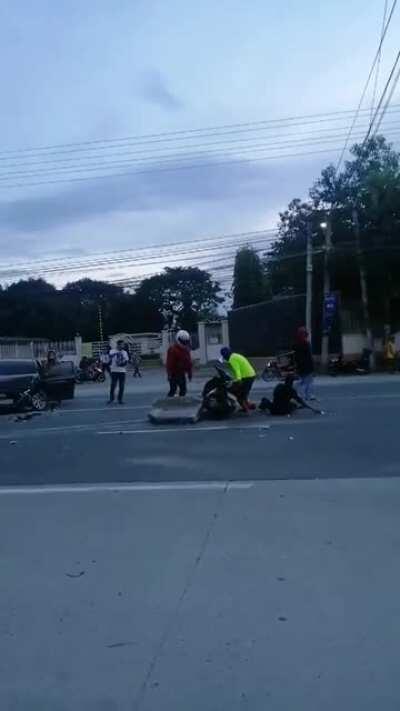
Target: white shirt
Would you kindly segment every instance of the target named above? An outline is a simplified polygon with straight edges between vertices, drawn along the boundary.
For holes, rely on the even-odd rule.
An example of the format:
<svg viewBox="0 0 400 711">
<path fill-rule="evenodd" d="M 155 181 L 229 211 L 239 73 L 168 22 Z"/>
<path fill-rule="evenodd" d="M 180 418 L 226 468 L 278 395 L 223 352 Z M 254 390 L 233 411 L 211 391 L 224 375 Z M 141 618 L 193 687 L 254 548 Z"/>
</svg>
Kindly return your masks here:
<svg viewBox="0 0 400 711">
<path fill-rule="evenodd" d="M 110 368 L 111 372 L 120 373 L 126 373 L 126 369 L 129 359 L 127 351 L 123 349 L 121 350 L 114 349 L 110 351 L 109 356 L 110 354 L 110 360 L 111 364 Z"/>
</svg>

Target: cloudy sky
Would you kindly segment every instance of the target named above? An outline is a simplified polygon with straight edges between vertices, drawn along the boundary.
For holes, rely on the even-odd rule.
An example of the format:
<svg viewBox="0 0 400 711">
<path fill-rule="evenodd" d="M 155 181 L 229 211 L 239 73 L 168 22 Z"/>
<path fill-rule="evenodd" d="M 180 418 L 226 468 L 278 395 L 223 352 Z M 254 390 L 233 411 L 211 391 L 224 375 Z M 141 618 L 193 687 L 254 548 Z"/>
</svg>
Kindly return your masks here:
<svg viewBox="0 0 400 711">
<path fill-rule="evenodd" d="M 184 0 L 38 0 L 4 0 L 0 14 L 0 27 L 2 107 L 0 115 L 0 155 L 3 175 L 11 167 L 5 151 L 207 127 L 355 108 L 376 50 L 384 6 L 383 0 L 307 0 L 204 0 L 199 4 Z M 255 230 L 275 226 L 278 213 L 292 197 L 303 196 L 323 165 L 337 156 L 328 154 L 254 162 L 202 166 L 198 169 L 140 173 L 104 179 L 13 187 L 3 178 L 0 191 L 0 261 L 3 265 L 22 260 L 54 256 L 75 256 L 227 233 Z M 382 60 L 382 83 L 393 61 L 400 28 L 400 12 L 394 17 Z M 20 169 L 27 154 L 8 153 Z"/>
</svg>

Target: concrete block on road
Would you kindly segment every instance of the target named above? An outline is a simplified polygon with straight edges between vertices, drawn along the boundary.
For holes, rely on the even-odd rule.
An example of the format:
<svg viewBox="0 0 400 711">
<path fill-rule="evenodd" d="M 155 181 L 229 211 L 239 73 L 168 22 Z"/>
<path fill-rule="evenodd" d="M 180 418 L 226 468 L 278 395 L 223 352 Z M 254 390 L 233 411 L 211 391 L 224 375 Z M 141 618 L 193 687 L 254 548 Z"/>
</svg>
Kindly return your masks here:
<svg viewBox="0 0 400 711">
<path fill-rule="evenodd" d="M 201 399 L 191 396 L 184 397 L 164 398 L 154 401 L 148 416 L 150 421 L 154 424 L 172 424 L 170 423 L 191 424 L 195 423 L 199 420 L 202 403 Z"/>
</svg>

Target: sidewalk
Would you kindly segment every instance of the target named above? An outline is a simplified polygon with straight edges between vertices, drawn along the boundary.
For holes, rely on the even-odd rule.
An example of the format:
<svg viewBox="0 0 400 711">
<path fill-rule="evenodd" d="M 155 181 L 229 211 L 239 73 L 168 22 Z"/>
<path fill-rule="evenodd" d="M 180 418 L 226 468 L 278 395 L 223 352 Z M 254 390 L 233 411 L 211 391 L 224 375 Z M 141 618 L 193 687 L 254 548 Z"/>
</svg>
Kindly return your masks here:
<svg viewBox="0 0 400 711">
<path fill-rule="evenodd" d="M 3 543 L 3 592 L 0 616 L 0 705 L 2 709 L 53 711 L 163 711 L 289 711 L 355 711 L 397 711 L 400 692 L 398 669 L 398 645 L 400 626 L 398 543 L 399 479 L 261 482 L 244 489 L 221 484 L 204 488 L 117 489 L 101 492 L 0 494 L 0 536 Z"/>
</svg>

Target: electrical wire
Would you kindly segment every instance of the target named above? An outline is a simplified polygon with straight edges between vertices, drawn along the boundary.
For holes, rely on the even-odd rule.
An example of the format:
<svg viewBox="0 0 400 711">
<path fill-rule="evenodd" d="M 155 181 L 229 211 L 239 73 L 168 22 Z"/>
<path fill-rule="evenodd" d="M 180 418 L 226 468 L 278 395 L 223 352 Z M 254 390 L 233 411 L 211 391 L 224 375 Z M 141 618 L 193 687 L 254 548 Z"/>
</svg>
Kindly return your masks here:
<svg viewBox="0 0 400 711">
<path fill-rule="evenodd" d="M 366 135 L 363 142 L 364 147 L 368 140 L 374 127 L 374 124 L 378 116 L 387 92 L 389 88 L 396 71 L 398 65 L 400 61 L 400 50 L 399 50 L 394 63 L 389 74 L 389 76 L 386 83 L 375 111 Z M 393 92 L 397 84 L 398 75 L 395 79 Z M 392 95 L 392 91 L 389 96 L 388 104 L 390 102 L 390 98 Z M 382 119 L 384 115 L 383 113 Z"/>
<path fill-rule="evenodd" d="M 378 59 L 376 67 L 373 90 L 371 106 L 370 120 L 371 120 L 375 109 L 375 105 L 377 93 L 381 62 L 382 50 L 382 46 L 380 46 Z M 384 9 L 381 29 L 380 36 L 381 42 L 385 26 L 388 7 L 388 0 L 384 0 Z"/>
<path fill-rule="evenodd" d="M 244 146 L 236 146 L 232 148 L 221 148 L 200 150 L 195 153 L 177 154 L 160 154 L 156 156 L 146 156 L 139 158 L 129 158 L 86 165 L 70 166 L 64 166 L 42 169 L 16 171 L 0 174 L 0 181 L 8 181 L 14 178 L 21 179 L 54 174 L 61 175 L 68 173 L 81 173 L 118 168 L 122 168 L 126 165 L 145 164 L 150 161 L 158 166 L 172 162 L 192 160 L 219 154 L 228 155 L 254 151 L 259 152 L 269 150 L 273 151 L 288 149 L 295 147 L 317 145 L 334 142 L 341 139 L 341 134 L 332 134 L 320 138 L 317 134 L 315 138 L 306 139 L 302 138 L 281 142 L 275 138 L 273 142 L 255 144 L 248 146 L 246 141 Z M 387 135 L 397 134 L 400 127 L 400 123 L 396 121 L 385 127 Z M 355 139 L 364 137 L 364 133 L 356 135 Z"/>
<path fill-rule="evenodd" d="M 374 59 L 366 82 L 356 111 L 354 115 L 353 120 L 341 152 L 336 167 L 336 174 L 339 171 L 355 125 L 357 120 L 372 76 L 377 63 L 388 31 L 398 0 L 394 0 L 390 11 L 389 16 L 381 36 L 377 51 Z"/>
<path fill-rule="evenodd" d="M 219 125 L 204 128 L 180 130 L 171 132 L 164 132 L 109 139 L 99 139 L 88 141 L 74 142 L 33 147 L 4 150 L 0 151 L 0 157 L 7 156 L 17 156 L 21 154 L 39 152 L 44 152 L 52 150 L 58 153 L 64 148 L 76 148 L 80 150 L 84 147 L 89 146 L 97 146 L 96 150 L 103 144 L 107 146 L 123 142 L 147 143 L 149 140 L 161 138 L 167 140 L 181 140 L 181 136 L 185 141 L 190 136 L 206 135 L 210 133 L 214 135 L 219 133 L 233 130 L 237 132 L 243 129 L 257 129 L 262 126 L 272 126 L 288 124 L 294 126 L 293 122 L 305 122 L 315 119 L 315 123 L 332 120 L 336 120 L 335 117 L 345 117 L 355 113 L 355 109 L 320 113 L 297 115 L 275 119 Z M 360 110 L 363 112 L 368 110 Z"/>
<path fill-rule="evenodd" d="M 381 113 L 381 115 L 375 128 L 374 135 L 375 136 L 378 134 L 382 121 L 390 105 L 392 99 L 400 78 L 400 67 L 393 81 L 391 90 L 384 108 Z"/>
</svg>

